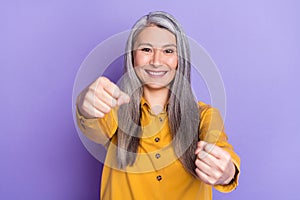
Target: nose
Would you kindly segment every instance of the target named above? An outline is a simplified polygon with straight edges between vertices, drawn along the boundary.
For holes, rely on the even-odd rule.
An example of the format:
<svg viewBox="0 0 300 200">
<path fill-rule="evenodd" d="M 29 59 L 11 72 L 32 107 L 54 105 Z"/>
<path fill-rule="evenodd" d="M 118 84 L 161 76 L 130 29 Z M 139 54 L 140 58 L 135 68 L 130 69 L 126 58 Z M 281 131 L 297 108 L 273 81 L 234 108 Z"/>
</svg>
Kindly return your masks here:
<svg viewBox="0 0 300 200">
<path fill-rule="evenodd" d="M 161 53 L 160 49 L 154 49 L 153 54 L 151 59 L 150 64 L 154 66 L 157 66 L 161 65 Z"/>
</svg>

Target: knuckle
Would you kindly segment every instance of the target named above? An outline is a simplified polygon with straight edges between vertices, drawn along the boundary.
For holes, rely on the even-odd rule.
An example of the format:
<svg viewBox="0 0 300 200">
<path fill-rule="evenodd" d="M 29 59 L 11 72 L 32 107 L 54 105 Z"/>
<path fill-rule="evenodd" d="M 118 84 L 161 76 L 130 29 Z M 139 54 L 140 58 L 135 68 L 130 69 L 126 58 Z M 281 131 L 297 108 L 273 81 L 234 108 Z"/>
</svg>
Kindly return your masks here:
<svg viewBox="0 0 300 200">
<path fill-rule="evenodd" d="M 121 95 L 122 94 L 119 88 L 117 87 L 119 86 L 113 85 L 111 89 L 111 92 L 113 96 L 117 97 Z"/>
<path fill-rule="evenodd" d="M 101 112 L 100 111 L 97 117 L 102 118 L 104 117 L 104 114 Z"/>
<path fill-rule="evenodd" d="M 231 158 L 230 154 L 226 151 L 224 151 L 224 155 L 225 159 L 229 160 Z"/>
<path fill-rule="evenodd" d="M 217 171 L 216 173 L 215 171 L 215 177 L 217 180 L 221 178 L 222 177 L 222 173 L 221 173 Z"/>
<path fill-rule="evenodd" d="M 201 150 L 203 151 L 200 151 L 198 155 L 199 159 L 203 160 L 207 158 L 209 154 L 205 151 Z"/>
<path fill-rule="evenodd" d="M 90 96 L 95 96 L 93 95 L 97 92 L 96 91 L 95 87 L 91 87 L 93 86 L 89 87 L 87 91 L 85 96 L 86 98 Z"/>
<path fill-rule="evenodd" d="M 102 88 L 99 89 L 94 93 L 98 95 L 97 96 L 97 97 L 101 99 L 101 98 L 104 94 L 104 92 Z M 93 95 L 95 96 L 96 96 L 96 95 Z"/>
<path fill-rule="evenodd" d="M 213 180 L 212 181 L 212 185 L 213 185 L 217 184 L 217 180 L 215 179 Z"/>
<path fill-rule="evenodd" d="M 111 110 L 112 109 L 108 107 L 104 107 L 102 110 L 102 112 L 106 114 L 110 112 Z"/>
<path fill-rule="evenodd" d="M 97 81 L 94 82 L 88 86 L 87 90 L 88 92 L 91 91 L 95 90 L 95 89 L 97 86 Z"/>
<path fill-rule="evenodd" d="M 104 77 L 100 77 L 98 80 L 99 85 L 102 86 L 106 86 L 108 82 L 108 79 Z"/>
<path fill-rule="evenodd" d="M 229 160 L 226 160 L 226 168 L 228 165 L 229 167 L 231 163 L 231 159 L 227 159 Z"/>
<path fill-rule="evenodd" d="M 210 185 L 214 185 L 216 182 L 216 180 L 212 179 L 208 179 L 207 181 Z"/>
<path fill-rule="evenodd" d="M 221 165 L 220 168 L 221 173 L 224 173 L 226 169 L 226 166 L 225 165 Z"/>
<path fill-rule="evenodd" d="M 82 109 L 87 112 L 88 111 L 90 106 L 88 102 L 86 101 L 85 100 L 82 104 Z"/>
</svg>

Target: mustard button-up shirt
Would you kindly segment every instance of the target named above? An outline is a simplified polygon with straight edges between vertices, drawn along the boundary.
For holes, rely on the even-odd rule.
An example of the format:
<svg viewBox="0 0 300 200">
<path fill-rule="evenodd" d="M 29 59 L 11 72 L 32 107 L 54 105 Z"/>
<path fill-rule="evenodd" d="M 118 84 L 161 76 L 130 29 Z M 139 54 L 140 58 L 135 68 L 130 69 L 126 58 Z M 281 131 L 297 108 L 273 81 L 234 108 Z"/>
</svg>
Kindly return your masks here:
<svg viewBox="0 0 300 200">
<path fill-rule="evenodd" d="M 102 144 L 107 147 L 107 154 L 103 169 L 102 178 L 100 199 L 107 200 L 129 200 L 133 199 L 140 200 L 166 200 L 170 199 L 175 200 L 208 200 L 212 199 L 212 186 L 206 184 L 189 173 L 185 169 L 175 154 L 172 145 L 172 138 L 168 124 L 167 110 L 157 115 L 152 114 L 148 104 L 143 97 L 141 103 L 142 112 L 141 123 L 143 134 L 138 149 L 136 160 L 133 166 L 129 166 L 124 170 L 118 170 L 116 163 L 116 149 L 117 135 L 115 134 L 118 127 L 117 112 L 116 108 L 102 118 L 96 119 L 85 119 L 77 110 L 77 121 L 80 128 L 85 135 L 96 142 Z M 219 185 L 213 186 L 218 190 L 222 192 L 229 192 L 237 187 L 240 168 L 240 160 L 237 154 L 233 150 L 232 146 L 227 142 L 227 138 L 223 128 L 223 121 L 218 111 L 203 103 L 199 102 L 199 106 L 201 122 L 199 129 L 199 139 L 219 146 L 231 154 L 232 160 L 236 167 L 236 174 L 234 179 L 229 185 Z"/>
</svg>

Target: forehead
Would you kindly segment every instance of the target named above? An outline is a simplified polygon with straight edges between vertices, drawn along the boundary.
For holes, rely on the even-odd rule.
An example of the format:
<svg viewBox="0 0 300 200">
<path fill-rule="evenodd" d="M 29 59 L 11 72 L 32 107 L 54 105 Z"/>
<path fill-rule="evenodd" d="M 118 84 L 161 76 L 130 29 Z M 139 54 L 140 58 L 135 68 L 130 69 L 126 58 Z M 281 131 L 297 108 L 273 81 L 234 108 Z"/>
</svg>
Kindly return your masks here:
<svg viewBox="0 0 300 200">
<path fill-rule="evenodd" d="M 174 34 L 166 29 L 155 26 L 147 26 L 149 27 L 145 27 L 137 36 L 135 41 L 135 45 L 137 45 L 143 43 L 148 43 L 153 45 L 154 46 L 162 46 L 171 44 L 176 45 L 176 38 Z"/>
</svg>

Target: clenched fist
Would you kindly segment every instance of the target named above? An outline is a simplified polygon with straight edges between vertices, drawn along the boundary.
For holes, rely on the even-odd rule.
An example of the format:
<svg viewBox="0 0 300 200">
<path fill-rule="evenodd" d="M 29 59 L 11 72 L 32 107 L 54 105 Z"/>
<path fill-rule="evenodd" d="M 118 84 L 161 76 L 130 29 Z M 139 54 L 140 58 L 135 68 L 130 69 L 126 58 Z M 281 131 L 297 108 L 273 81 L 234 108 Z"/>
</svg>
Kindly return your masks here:
<svg viewBox="0 0 300 200">
<path fill-rule="evenodd" d="M 230 154 L 221 148 L 213 144 L 208 143 L 203 141 L 197 143 L 197 148 L 195 152 L 197 156 L 195 163 L 197 168 L 195 169 L 196 173 L 201 180 L 207 184 L 212 185 L 224 185 L 229 184 L 234 177 L 235 173 L 235 167 L 231 159 Z"/>
<path fill-rule="evenodd" d="M 118 86 L 111 82 L 108 78 L 104 77 L 100 77 L 90 85 L 84 90 L 79 94 L 77 101 L 77 105 L 79 112 L 87 118 L 96 118 L 100 117 L 101 118 L 113 108 L 129 102 L 130 99 L 128 95 L 121 91 Z"/>
</svg>

